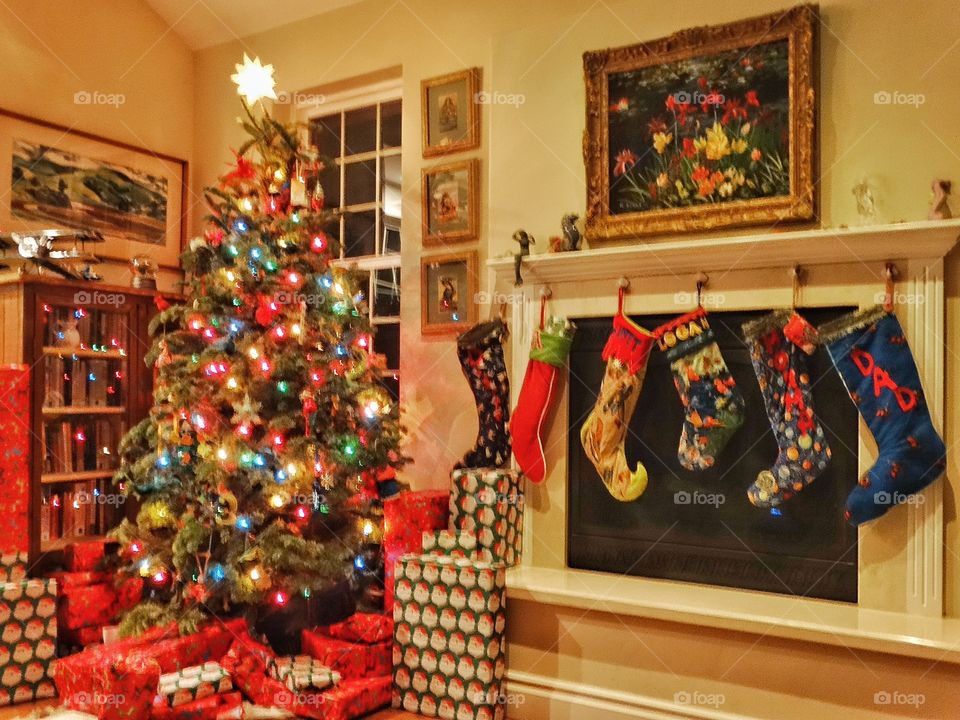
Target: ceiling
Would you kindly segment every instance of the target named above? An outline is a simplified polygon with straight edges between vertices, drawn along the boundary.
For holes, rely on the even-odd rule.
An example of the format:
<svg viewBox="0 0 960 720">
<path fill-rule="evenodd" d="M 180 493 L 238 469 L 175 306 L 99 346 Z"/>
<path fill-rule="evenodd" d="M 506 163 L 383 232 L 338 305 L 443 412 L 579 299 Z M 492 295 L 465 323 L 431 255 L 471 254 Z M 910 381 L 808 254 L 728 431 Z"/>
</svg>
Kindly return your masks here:
<svg viewBox="0 0 960 720">
<path fill-rule="evenodd" d="M 207 47 L 244 37 L 353 4 L 362 0 L 283 0 L 279 2 L 265 3 L 261 0 L 145 0 L 191 48 L 196 49 Z"/>
</svg>

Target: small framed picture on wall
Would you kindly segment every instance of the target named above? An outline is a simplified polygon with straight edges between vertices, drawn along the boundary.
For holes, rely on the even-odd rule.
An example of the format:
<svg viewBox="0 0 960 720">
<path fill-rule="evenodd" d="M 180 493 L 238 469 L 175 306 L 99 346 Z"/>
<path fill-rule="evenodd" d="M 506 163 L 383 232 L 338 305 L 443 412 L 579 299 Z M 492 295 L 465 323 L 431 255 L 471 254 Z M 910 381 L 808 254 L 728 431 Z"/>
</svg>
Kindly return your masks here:
<svg viewBox="0 0 960 720">
<path fill-rule="evenodd" d="M 422 242 L 425 247 L 470 241 L 478 238 L 479 198 L 479 160 L 474 159 L 422 170 L 421 188 L 422 200 Z"/>
<path fill-rule="evenodd" d="M 476 304 L 478 255 L 476 251 L 425 257 L 421 259 L 421 330 L 424 335 L 459 333 L 476 323 Z"/>
<path fill-rule="evenodd" d="M 423 157 L 428 158 L 478 148 L 480 143 L 480 123 L 477 99 L 481 84 L 481 68 L 472 68 L 421 82 L 421 101 L 423 148 Z"/>
</svg>

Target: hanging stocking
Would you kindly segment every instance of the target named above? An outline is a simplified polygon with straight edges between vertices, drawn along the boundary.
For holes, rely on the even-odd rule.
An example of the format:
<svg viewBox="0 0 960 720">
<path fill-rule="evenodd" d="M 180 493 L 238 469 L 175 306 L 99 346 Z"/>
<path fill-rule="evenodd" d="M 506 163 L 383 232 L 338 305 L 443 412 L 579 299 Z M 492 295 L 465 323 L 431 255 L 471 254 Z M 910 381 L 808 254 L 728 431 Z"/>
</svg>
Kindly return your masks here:
<svg viewBox="0 0 960 720">
<path fill-rule="evenodd" d="M 615 499 L 626 502 L 634 500 L 645 491 L 648 481 L 647 471 L 639 461 L 632 472 L 625 456 L 624 442 L 630 421 L 640 394 L 653 341 L 651 333 L 633 323 L 622 312 L 622 295 L 621 291 L 621 307 L 614 319 L 614 329 L 604 348 L 602 356 L 607 365 L 596 404 L 581 429 L 581 442 L 588 457 L 595 467 L 607 489 Z"/>
<path fill-rule="evenodd" d="M 822 429 L 814 414 L 810 381 L 804 353 L 810 354 L 816 349 L 816 330 L 799 315 L 784 309 L 743 325 L 743 331 L 779 451 L 776 461 L 771 469 L 761 471 L 747 492 L 750 502 L 761 508 L 775 507 L 790 498 L 819 476 L 827 466 L 831 453 Z"/>
<path fill-rule="evenodd" d="M 502 342 L 508 332 L 505 325 L 499 318 L 475 326 L 460 336 L 457 342 L 457 352 L 462 370 L 470 385 L 475 398 L 479 420 L 479 431 L 475 447 L 466 453 L 454 468 L 502 467 L 509 462 L 511 453 L 510 437 L 507 431 L 507 424 L 509 420 L 509 385 Z"/>
<path fill-rule="evenodd" d="M 722 357 L 704 308 L 699 308 L 660 327 L 654 332 L 659 348 L 667 353 L 674 376 L 674 382 L 686 412 L 678 453 L 679 463 L 688 470 L 702 470 L 713 466 L 716 457 L 743 422 L 745 409 L 744 402 Z"/>
<path fill-rule="evenodd" d="M 529 479 L 536 483 L 542 482 L 546 471 L 542 437 L 543 424 L 553 404 L 555 389 L 559 375 L 559 369 L 565 365 L 569 354 L 575 327 L 563 318 L 552 318 L 548 326 L 544 328 L 545 298 L 541 298 L 541 315 L 540 328 L 535 334 L 529 356 L 528 365 L 519 396 L 510 424 L 510 431 L 514 455 L 521 470 Z"/>
<path fill-rule="evenodd" d="M 923 394 L 917 368 L 899 322 L 894 314 L 880 305 L 839 318 L 819 329 L 821 336 L 850 396 L 874 437 L 879 451 L 876 461 L 847 497 L 845 516 L 851 523 L 858 524 L 877 518 L 936 480 L 945 469 L 945 445 L 933 425 Z"/>
</svg>

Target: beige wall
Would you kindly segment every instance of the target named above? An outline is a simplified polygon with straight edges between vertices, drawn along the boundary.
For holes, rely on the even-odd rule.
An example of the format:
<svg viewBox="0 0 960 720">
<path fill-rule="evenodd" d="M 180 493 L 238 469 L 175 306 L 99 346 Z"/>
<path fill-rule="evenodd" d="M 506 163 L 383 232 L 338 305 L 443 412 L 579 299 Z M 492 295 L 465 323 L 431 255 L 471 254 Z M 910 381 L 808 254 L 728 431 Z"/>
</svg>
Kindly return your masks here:
<svg viewBox="0 0 960 720">
<path fill-rule="evenodd" d="M 56 0 L 5 0 L 0 6 L 0 104 L 1 108 L 188 160 L 193 156 L 193 56 L 188 48 L 151 9 L 138 0 L 82 0 L 65 4 Z M 73 95 L 80 92 L 124 95 L 122 105 L 76 104 Z M 124 262 L 101 269 L 107 280 L 127 286 L 131 278 Z M 166 272 L 161 278 L 168 287 L 178 274 Z"/>
</svg>

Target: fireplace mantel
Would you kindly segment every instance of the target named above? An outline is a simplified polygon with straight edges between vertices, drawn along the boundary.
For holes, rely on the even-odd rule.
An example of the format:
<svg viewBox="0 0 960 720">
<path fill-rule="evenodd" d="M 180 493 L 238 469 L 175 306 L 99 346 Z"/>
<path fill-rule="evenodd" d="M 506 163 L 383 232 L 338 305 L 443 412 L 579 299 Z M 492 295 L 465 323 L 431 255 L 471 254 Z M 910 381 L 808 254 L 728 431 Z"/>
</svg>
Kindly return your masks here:
<svg viewBox="0 0 960 720">
<path fill-rule="evenodd" d="M 659 241 L 640 241 L 633 245 L 603 246 L 575 252 L 534 254 L 523 259 L 523 276 L 528 283 L 535 284 L 606 279 L 621 276 L 638 277 L 738 269 L 746 270 L 762 268 L 852 263 L 881 263 L 898 260 L 943 258 L 956 243 L 960 234 L 960 218 L 941 221 L 927 221 L 871 226 L 760 233 L 760 234 Z M 486 265 L 495 275 L 498 287 L 513 282 L 514 260 L 510 257 L 490 259 Z"/>
<path fill-rule="evenodd" d="M 523 286 L 514 288 L 514 259 L 509 256 L 487 260 L 487 286 L 493 303 L 508 303 L 512 330 L 511 375 L 515 397 L 526 367 L 527 349 L 539 316 L 541 290 L 552 289 L 551 312 L 576 318 L 608 316 L 615 310 L 618 279 L 632 281 L 625 305 L 628 314 L 682 312 L 676 293 L 691 296 L 699 272 L 710 275 L 709 292 L 721 295 L 724 309 L 758 309 L 790 305 L 793 294 L 789 269 L 798 264 L 808 271 L 801 304 L 806 307 L 874 305 L 883 289 L 885 263 L 897 265 L 897 291 L 910 299 L 896 306 L 918 364 L 935 424 L 943 432 L 945 307 L 942 260 L 960 239 L 960 219 L 882 225 L 644 241 L 629 245 L 604 246 L 576 252 L 534 254 L 523 259 Z M 524 565 L 507 575 L 511 595 L 525 601 L 798 639 L 960 663 L 960 619 L 943 619 L 943 479 L 922 492 L 924 501 L 894 510 L 860 529 L 860 602 L 856 605 L 569 569 L 565 563 L 567 394 L 565 388 L 546 440 L 549 474 L 544 484 L 528 488 Z M 861 422 L 860 455 L 861 472 L 871 465 L 876 448 Z"/>
</svg>

